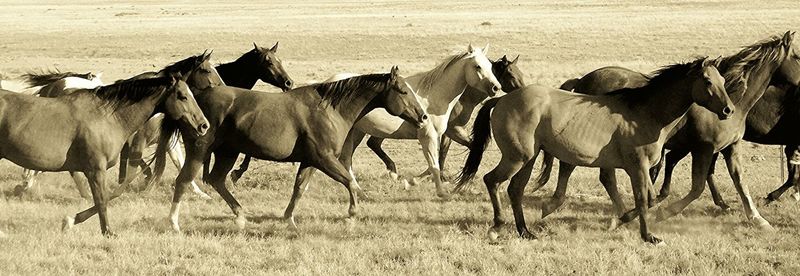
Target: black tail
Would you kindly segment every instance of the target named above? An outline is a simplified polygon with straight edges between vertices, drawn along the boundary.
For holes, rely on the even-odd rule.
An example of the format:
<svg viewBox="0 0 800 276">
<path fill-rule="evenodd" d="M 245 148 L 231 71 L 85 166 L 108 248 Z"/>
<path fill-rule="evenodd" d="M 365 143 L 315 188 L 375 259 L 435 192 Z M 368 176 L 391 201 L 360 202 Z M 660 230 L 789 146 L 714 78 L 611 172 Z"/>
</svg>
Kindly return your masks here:
<svg viewBox="0 0 800 276">
<path fill-rule="evenodd" d="M 574 78 L 566 81 L 559 87 L 559 89 L 567 91 L 572 91 L 580 80 L 580 78 Z"/>
<path fill-rule="evenodd" d="M 552 171 L 554 159 L 554 156 L 550 154 L 545 151 L 544 154 L 543 160 L 541 166 L 541 171 L 537 179 L 537 183 L 538 187 L 541 187 L 545 185 L 548 181 L 550 177 Z"/>
<path fill-rule="evenodd" d="M 38 73 L 27 73 L 20 76 L 28 83 L 29 87 L 44 86 L 67 77 L 78 77 L 82 78 L 89 79 L 93 77 L 93 73 L 88 73 L 82 74 L 71 72 L 65 72 L 63 73 L 57 70 L 53 71 Z"/>
<path fill-rule="evenodd" d="M 479 111 L 472 129 L 472 137 L 469 149 L 469 153 L 465 164 L 458 177 L 458 183 L 453 191 L 459 191 L 474 177 L 478 170 L 484 152 L 491 138 L 490 119 L 491 112 L 501 97 L 489 99 Z"/>
</svg>

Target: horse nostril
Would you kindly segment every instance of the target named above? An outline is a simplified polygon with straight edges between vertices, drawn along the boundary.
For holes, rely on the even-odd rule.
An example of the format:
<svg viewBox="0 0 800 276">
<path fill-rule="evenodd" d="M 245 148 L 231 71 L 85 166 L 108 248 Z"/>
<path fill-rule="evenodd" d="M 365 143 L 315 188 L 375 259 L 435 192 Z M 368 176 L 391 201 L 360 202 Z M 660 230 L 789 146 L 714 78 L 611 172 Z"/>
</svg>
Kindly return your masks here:
<svg viewBox="0 0 800 276">
<path fill-rule="evenodd" d="M 735 111 L 732 108 L 728 107 L 724 107 L 722 111 L 724 115 L 730 115 Z"/>
<path fill-rule="evenodd" d="M 493 86 L 492 88 L 493 92 L 497 92 L 501 90 L 500 89 L 498 86 Z"/>
<path fill-rule="evenodd" d="M 285 86 L 288 88 L 292 88 L 293 84 L 291 80 L 286 80 L 285 82 Z"/>
<path fill-rule="evenodd" d="M 422 118 L 422 121 L 424 121 L 428 119 L 428 115 L 427 114 L 423 114 L 421 118 Z"/>
<path fill-rule="evenodd" d="M 205 130 L 209 128 L 208 124 L 204 123 L 203 123 L 199 126 L 200 130 Z"/>
</svg>

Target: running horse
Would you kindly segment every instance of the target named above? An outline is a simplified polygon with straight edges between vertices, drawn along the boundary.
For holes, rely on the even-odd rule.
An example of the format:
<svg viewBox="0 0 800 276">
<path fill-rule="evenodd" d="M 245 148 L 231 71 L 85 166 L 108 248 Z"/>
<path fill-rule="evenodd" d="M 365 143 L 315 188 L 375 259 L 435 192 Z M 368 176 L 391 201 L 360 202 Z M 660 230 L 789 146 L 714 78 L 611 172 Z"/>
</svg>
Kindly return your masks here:
<svg viewBox="0 0 800 276">
<path fill-rule="evenodd" d="M 454 141 L 464 146 L 468 146 L 470 142 L 469 132 L 466 127 L 469 122 L 476 107 L 487 98 L 493 96 L 480 89 L 471 86 L 467 86 L 463 94 L 452 109 L 445 133 L 441 138 L 441 144 L 439 148 L 439 163 L 442 174 L 443 181 L 449 181 L 445 173 L 445 160 L 451 144 Z M 513 60 L 509 60 L 505 55 L 497 60 L 492 62 L 492 71 L 501 85 L 503 91 L 508 93 L 524 86 L 524 76 L 517 66 L 518 56 Z M 391 178 L 395 180 L 399 179 L 395 163 L 381 147 L 384 138 L 371 136 L 367 141 L 367 145 L 384 163 Z M 416 184 L 416 179 L 412 178 L 411 184 Z M 405 185 L 409 181 L 404 181 Z"/>
<path fill-rule="evenodd" d="M 215 161 L 207 180 L 222 197 L 236 216 L 235 222 L 242 229 L 246 222 L 241 206 L 225 186 L 225 180 L 240 153 L 249 154 L 255 158 L 281 162 L 300 162 L 291 200 L 285 212 L 285 217 L 291 226 L 296 227 L 293 215 L 294 207 L 301 197 L 301 187 L 317 169 L 344 185 L 350 196 L 349 215 L 356 216 L 358 207 L 356 195 L 352 185 L 353 180 L 345 167 L 338 159 L 347 135 L 358 120 L 374 109 L 385 108 L 389 113 L 401 117 L 418 128 L 426 122 L 428 116 L 420 106 L 415 94 L 398 72 L 398 68 L 394 67 L 389 74 L 372 74 L 296 88 L 285 93 L 255 93 L 250 90 L 225 86 L 215 86 L 196 92 L 198 102 L 210 121 L 209 134 L 202 137 L 184 135 L 187 156 L 185 164 L 177 177 L 170 216 L 170 220 L 175 231 L 180 232 L 179 219 L 181 199 L 186 187 L 199 173 L 206 157 L 213 153 Z"/>
<path fill-rule="evenodd" d="M 42 171 L 60 171 L 81 172 L 87 176 L 94 201 L 94 208 L 100 213 L 100 229 L 105 236 L 113 235 L 107 220 L 107 206 L 105 181 L 107 169 L 114 166 L 118 160 L 119 153 L 126 139 L 142 126 L 154 113 L 163 112 L 169 115 L 165 121 L 162 140 L 158 150 L 163 152 L 174 128 L 179 124 L 192 135 L 201 136 L 206 133 L 209 124 L 194 99 L 190 90 L 179 74 L 162 77 L 139 80 L 129 80 L 93 89 L 83 89 L 66 96 L 54 98 L 32 97 L 2 90 L 0 94 L 0 144 L 0 158 L 4 158 L 25 168 Z"/>
<path fill-rule="evenodd" d="M 690 193 L 682 199 L 656 211 L 657 219 L 662 220 L 677 214 L 702 194 L 707 178 L 716 204 L 726 206 L 719 195 L 710 176 L 718 151 L 723 154 L 735 187 L 741 198 L 746 218 L 757 226 L 766 229 L 772 229 L 771 225 L 759 213 L 749 193 L 749 189 L 741 181 L 741 171 L 738 154 L 739 142 L 746 133 L 746 126 L 763 120 L 750 117 L 767 117 L 766 122 L 777 123 L 775 109 L 768 110 L 775 104 L 769 104 L 756 108 L 757 104 L 767 91 L 771 80 L 779 79 L 794 85 L 800 82 L 800 61 L 795 53 L 792 33 L 787 32 L 782 36 L 776 36 L 747 47 L 733 55 L 722 59 L 720 68 L 727 80 L 727 88 L 736 104 L 737 114 L 729 120 L 720 121 L 705 110 L 698 107 L 692 107 L 672 138 L 665 144 L 665 148 L 671 150 L 666 155 L 666 168 L 664 185 L 660 195 L 655 199 L 654 203 L 666 198 L 671 180 L 672 170 L 679 159 L 692 152 L 692 187 Z M 601 169 L 600 179 L 610 196 L 617 212 L 624 212 L 624 205 L 615 188 L 616 180 L 613 170 Z M 559 184 L 552 200 L 543 206 L 543 216 L 549 214 L 562 204 L 565 199 L 566 187 Z M 632 79 L 637 79 L 638 72 L 618 73 Z M 642 80 L 620 81 L 611 79 L 612 83 L 636 83 Z M 580 93 L 594 94 L 601 93 L 590 90 L 575 90 Z M 622 222 L 632 219 L 631 213 L 627 213 Z M 773 95 L 768 97 L 772 103 L 779 100 Z M 770 128 L 762 125 L 757 125 L 763 132 Z M 655 178 L 657 169 L 651 172 L 651 178 Z M 608 84 L 598 84 L 599 88 Z M 603 78 L 593 78 L 599 80 Z"/>
<path fill-rule="evenodd" d="M 469 155 L 459 178 L 458 188 L 468 183 L 475 175 L 492 133 L 502 156 L 498 165 L 483 177 L 494 211 L 494 225 L 489 231 L 489 237 L 497 237 L 497 230 L 504 225 L 497 189 L 500 182 L 511 179 L 508 189 L 517 229 L 520 236 L 527 239 L 537 238 L 527 228 L 522 206 L 522 197 L 532 172 L 537 155 L 543 150 L 559 158 L 564 166 L 559 170 L 559 182 L 567 182 L 575 166 L 624 168 L 630 177 L 639 215 L 641 239 L 654 245 L 663 242 L 648 230 L 647 200 L 646 191 L 651 184 L 648 171 L 660 158 L 661 147 L 692 105 L 696 103 L 709 109 L 723 119 L 732 115 L 734 108 L 725 90 L 724 80 L 715 67 L 716 61 L 703 58 L 689 63 L 668 66 L 655 73 L 646 86 L 638 88 L 619 90 L 608 95 L 594 96 L 577 94 L 554 88 L 532 85 L 501 97 L 489 100 L 480 110 L 472 131 L 473 135 Z"/>
<path fill-rule="evenodd" d="M 351 174 L 351 178 L 356 179 L 352 170 L 352 156 L 357 146 L 366 134 L 375 137 L 390 139 L 415 139 L 420 142 L 428 168 L 421 176 L 431 174 L 439 197 L 448 199 L 449 195 L 444 188 L 440 172 L 439 153 L 440 140 L 447 128 L 451 112 L 468 85 L 477 88 L 492 96 L 497 92 L 501 90 L 501 86 L 492 72 L 492 64 L 486 56 L 488 45 L 483 50 L 469 45 L 467 51 L 450 56 L 446 58 L 432 70 L 416 74 L 407 78 L 408 83 L 417 93 L 424 108 L 432 119 L 420 129 L 411 123 L 392 116 L 387 111 L 378 109 L 371 112 L 358 121 L 348 137 L 341 159 Z M 328 80 L 333 80 L 341 78 L 340 74 Z"/>
<path fill-rule="evenodd" d="M 247 89 L 252 89 L 259 80 L 277 87 L 285 92 L 293 87 L 293 81 L 283 67 L 281 59 L 277 56 L 278 42 L 270 48 L 259 47 L 253 42 L 253 48 L 232 62 L 221 64 L 212 69 L 207 65 L 202 65 L 204 71 L 216 70 L 219 79 L 226 85 Z M 140 168 L 148 179 L 152 173 L 146 162 L 141 158 L 145 149 L 157 141 L 158 134 L 159 118 L 155 118 L 146 124 L 142 131 L 137 133 L 130 141 L 123 150 L 123 154 L 131 156 L 128 166 L 120 166 L 120 183 L 124 183 L 129 171 L 133 171 Z M 169 152 L 170 158 L 179 170 L 184 164 L 184 154 L 179 147 L 174 147 Z M 235 183 L 248 166 L 250 161 L 250 156 L 246 156 L 240 168 L 230 175 Z M 192 182 L 192 189 L 194 193 L 205 199 L 211 198 L 197 186 L 196 182 Z"/>
</svg>

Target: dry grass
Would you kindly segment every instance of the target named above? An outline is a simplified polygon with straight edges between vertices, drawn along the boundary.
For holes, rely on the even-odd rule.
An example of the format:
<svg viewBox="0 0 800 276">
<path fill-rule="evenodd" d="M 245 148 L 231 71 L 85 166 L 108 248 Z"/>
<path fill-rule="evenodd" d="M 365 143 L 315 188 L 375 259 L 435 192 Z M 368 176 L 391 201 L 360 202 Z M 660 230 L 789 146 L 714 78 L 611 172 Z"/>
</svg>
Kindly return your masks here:
<svg viewBox="0 0 800 276">
<path fill-rule="evenodd" d="M 9 236 L 0 240 L 0 274 L 239 274 L 262 273 L 301 274 L 571 274 L 797 274 L 798 203 L 788 200 L 759 208 L 778 230 L 774 233 L 761 232 L 745 222 L 735 193 L 720 162 L 719 185 L 735 211 L 720 213 L 705 195 L 677 217 L 653 227 L 669 246 L 655 248 L 640 242 L 636 225 L 614 231 L 606 231 L 611 206 L 596 180 L 596 169 L 579 168 L 573 177 L 566 206 L 550 218 L 538 222 L 537 204 L 553 190 L 551 186 L 526 198 L 528 219 L 542 238 L 537 241 L 517 240 L 510 225 L 497 244 L 489 243 L 485 237 L 492 213 L 482 185 L 475 182 L 472 192 L 444 202 L 436 198 L 430 181 L 408 192 L 386 177 L 379 160 L 364 148 L 357 153 L 355 168 L 369 198 L 363 200 L 361 218 L 345 221 L 347 200 L 343 187 L 320 175 L 297 209 L 300 233 L 290 232 L 279 218 L 285 208 L 296 168 L 291 164 L 256 162 L 234 191 L 244 205 L 251 222 L 245 231 L 237 231 L 227 207 L 218 196 L 212 201 L 191 200 L 184 206 L 183 235 L 172 234 L 166 222 L 171 192 L 167 186 L 145 193 L 127 195 L 111 204 L 111 222 L 120 238 L 101 238 L 95 218 L 66 234 L 59 231 L 60 219 L 84 206 L 65 173 L 45 175 L 29 196 L 0 200 L 0 229 Z M 253 41 L 265 45 L 281 40 L 280 53 L 287 71 L 299 82 L 319 80 L 339 72 L 369 72 L 387 69 L 396 64 L 406 73 L 428 69 L 452 51 L 464 49 L 469 41 L 478 44 L 491 43 L 490 56 L 522 54 L 520 64 L 528 83 L 553 85 L 601 66 L 620 65 L 646 71 L 698 55 L 728 55 L 741 46 L 789 29 L 798 30 L 800 11 L 793 1 L 758 3 L 750 1 L 652 1 L 542 2 L 507 3 L 438 1 L 346 3 L 329 2 L 211 3 L 171 4 L 160 1 L 136 2 L 114 1 L 99 5 L 75 1 L 68 5 L 7 0 L 0 12 L 4 38 L 0 48 L 0 71 L 13 75 L 35 69 L 55 67 L 73 71 L 102 70 L 107 81 L 154 69 L 209 48 L 218 62 L 228 62 L 250 48 Z M 777 148 L 764 146 L 745 150 L 745 178 L 754 196 L 761 197 L 781 182 Z M 421 172 L 425 167 L 416 141 L 391 142 L 385 145 L 405 174 Z M 10 191 L 20 180 L 19 169 L 5 160 L 0 165 L 0 191 Z M 687 193 L 688 161 L 677 167 L 675 196 Z M 463 159 L 463 148 L 454 148 L 448 166 L 453 173 Z M 490 151 L 481 172 L 495 164 L 498 153 Z M 627 180 L 621 179 L 621 190 L 629 191 Z M 260 83 L 259 89 L 276 91 Z"/>
</svg>

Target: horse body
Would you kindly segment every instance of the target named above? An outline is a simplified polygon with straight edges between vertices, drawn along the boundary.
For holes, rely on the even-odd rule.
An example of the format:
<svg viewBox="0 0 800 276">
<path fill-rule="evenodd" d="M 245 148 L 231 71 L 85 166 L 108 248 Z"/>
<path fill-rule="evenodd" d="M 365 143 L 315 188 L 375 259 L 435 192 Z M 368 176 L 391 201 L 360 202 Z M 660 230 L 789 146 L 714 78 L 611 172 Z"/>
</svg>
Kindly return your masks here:
<svg viewBox="0 0 800 276">
<path fill-rule="evenodd" d="M 294 227 L 293 210 L 302 194 L 301 186 L 306 185 L 311 175 L 318 169 L 344 185 L 350 196 L 350 216 L 357 214 L 357 199 L 347 170 L 338 159 L 348 134 L 357 120 L 376 108 L 385 108 L 391 113 L 419 125 L 427 120 L 427 116 L 420 106 L 413 91 L 398 74 L 396 66 L 389 74 L 378 74 L 359 76 L 339 81 L 303 87 L 281 94 L 263 93 L 223 86 L 210 87 L 197 93 L 198 101 L 211 122 L 210 134 L 203 137 L 186 138 L 187 160 L 177 179 L 170 218 L 174 230 L 180 231 L 178 220 L 181 200 L 186 185 L 197 176 L 206 158 L 213 153 L 216 160 L 207 180 L 223 198 L 235 214 L 237 224 L 242 228 L 246 220 L 241 210 L 241 206 L 225 186 L 225 179 L 240 152 L 262 159 L 285 162 L 301 162 L 291 199 L 284 216 Z"/>
<path fill-rule="evenodd" d="M 498 184 L 510 178 L 511 182 L 508 188 L 518 233 L 525 238 L 536 238 L 527 229 L 521 203 L 522 195 L 530 177 L 537 154 L 542 150 L 558 157 L 562 165 L 559 175 L 559 184 L 567 183 L 570 175 L 576 165 L 606 168 L 623 168 L 630 175 L 639 215 L 641 236 L 646 242 L 661 243 L 648 231 L 644 192 L 650 184 L 647 170 L 659 160 L 660 150 L 674 128 L 692 104 L 698 101 L 722 116 L 729 116 L 723 111 L 730 109 L 731 104 L 724 90 L 724 82 L 714 66 L 704 59 L 690 63 L 674 65 L 661 70 L 647 85 L 640 88 L 623 90 L 607 96 L 578 95 L 561 90 L 532 85 L 488 102 L 480 111 L 473 130 L 473 140 L 458 188 L 464 185 L 476 173 L 491 132 L 502 155 L 498 165 L 484 177 L 494 209 L 495 225 L 490 231 L 490 237 L 503 223 L 497 189 Z"/>
<path fill-rule="evenodd" d="M 431 174 L 437 189 L 437 195 L 441 197 L 448 197 L 448 193 L 444 190 L 440 171 L 439 156 L 439 145 L 447 127 L 451 112 L 467 86 L 479 87 L 491 94 L 500 90 L 501 86 L 491 70 L 491 62 L 485 57 L 485 50 L 474 48 L 470 45 L 467 51 L 462 53 L 451 56 L 431 71 L 419 73 L 406 78 L 407 83 L 416 91 L 420 103 L 426 111 L 430 119 L 422 128 L 412 128 L 405 124 L 402 120 L 388 116 L 380 110 L 373 111 L 365 116 L 357 123 L 348 138 L 343 151 L 342 159 L 354 178 L 352 167 L 352 156 L 356 146 L 360 143 L 365 134 L 381 138 L 404 139 L 417 139 L 422 146 L 424 155 L 429 167 L 423 175 Z"/>
</svg>

